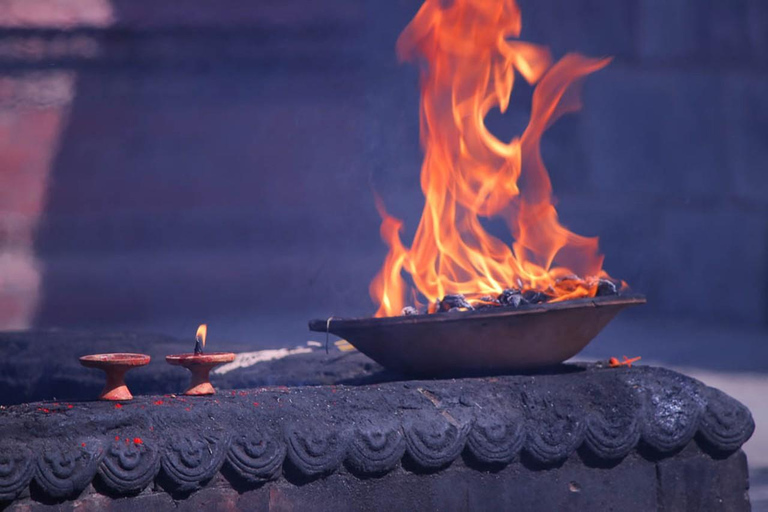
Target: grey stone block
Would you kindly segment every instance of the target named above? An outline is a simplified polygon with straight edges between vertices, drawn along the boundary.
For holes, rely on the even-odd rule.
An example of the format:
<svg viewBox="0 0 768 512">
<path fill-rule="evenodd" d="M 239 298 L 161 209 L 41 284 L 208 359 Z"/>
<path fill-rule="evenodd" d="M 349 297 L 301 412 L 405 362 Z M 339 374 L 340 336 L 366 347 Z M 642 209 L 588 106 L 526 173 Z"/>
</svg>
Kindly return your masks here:
<svg viewBox="0 0 768 512">
<path fill-rule="evenodd" d="M 677 0 L 673 1 L 657 0 L 641 0 L 638 5 L 637 32 L 637 43 L 639 55 L 643 58 L 653 60 L 676 60 L 702 58 L 706 51 L 706 33 L 708 18 L 708 3 L 697 0 Z"/>
<path fill-rule="evenodd" d="M 667 460 L 658 462 L 659 502 L 663 511 L 697 511 L 701 510 L 726 512 L 749 509 L 748 488 L 748 475 L 746 455 L 740 451 L 725 459 L 714 461 L 707 461 L 697 454 L 675 461 Z"/>
<path fill-rule="evenodd" d="M 765 169 L 768 158 L 768 95 L 768 77 L 750 74 L 739 74 L 727 77 L 725 93 L 725 135 L 724 144 L 727 149 L 728 167 L 734 192 L 740 197 L 755 201 L 763 205 L 768 205 L 768 174 Z"/>
<path fill-rule="evenodd" d="M 716 75 L 699 72 L 651 71 L 615 66 L 594 75 L 585 85 L 584 134 L 588 160 L 591 164 L 594 189 L 604 191 L 628 191 L 647 200 L 652 196 L 671 197 L 683 203 L 702 197 L 720 195 L 727 184 L 727 177 L 722 169 L 722 107 L 720 83 Z"/>
<path fill-rule="evenodd" d="M 394 41 L 422 2 L 406 0 L 388 2 L 333 0 L 330 10 L 301 0 L 249 9 L 228 1 L 212 10 L 198 0 L 182 13 L 141 2 L 113 1 L 118 30 L 103 29 L 98 55 L 64 61 L 50 53 L 34 66 L 62 66 L 77 75 L 75 98 L 51 173 L 46 218 L 36 241 L 45 267 L 45 298 L 39 319 L 44 324 L 139 322 L 182 315 L 185 320 L 211 310 L 239 314 L 285 312 L 301 322 L 309 314 L 369 314 L 367 287 L 386 251 L 378 236 L 379 221 L 369 189 L 372 182 L 392 213 L 405 219 L 404 240 L 413 233 L 423 202 L 419 187 L 418 90 L 415 66 L 396 64 Z M 670 299 L 652 297 L 683 279 L 664 271 L 678 259 L 671 251 L 655 251 L 661 212 L 668 208 L 707 210 L 711 204 L 737 215 L 745 199 L 751 212 L 762 211 L 767 197 L 764 81 L 753 70 L 768 61 L 768 8 L 763 0 L 669 0 L 521 0 L 524 39 L 552 46 L 555 56 L 570 50 L 618 56 L 617 62 L 587 80 L 585 112 L 561 119 L 545 136 L 541 147 L 557 195 L 563 197 L 563 222 L 578 233 L 602 235 L 607 269 L 651 297 L 649 308 L 670 308 Z M 721 111 L 722 79 L 717 70 L 695 72 L 696 59 L 718 55 L 724 65 L 739 64 L 746 43 L 751 77 L 730 77 L 725 84 L 725 118 Z M 15 219 L 0 221 L 0 245 L 15 246 L 28 241 Z M 519 82 L 510 114 L 525 119 L 528 92 Z M 633 69 L 637 53 L 651 61 L 676 59 L 668 69 Z M 687 300 L 686 312 L 712 311 L 703 299 Z M 749 281 L 747 295 L 758 297 L 765 282 Z M 498 118 L 499 130 L 515 128 L 518 119 Z M 11 59 L 6 75 L 30 63 Z M 729 249 L 719 245 L 708 254 L 727 254 Z M 709 256 L 701 267 L 720 269 Z M 741 234 L 726 233 L 736 243 L 745 243 Z M 45 45 L 53 51 L 58 35 Z M 756 318 L 751 305 L 745 319 Z"/>
<path fill-rule="evenodd" d="M 762 64 L 763 68 L 768 62 L 768 2 L 761 0 L 750 0 L 749 10 L 748 27 L 751 42 L 753 50 L 754 63 L 758 65 Z"/>
<path fill-rule="evenodd" d="M 369 187 L 361 188 L 358 193 L 361 200 L 373 206 L 373 194 L 370 187 L 382 198 L 389 213 L 405 221 L 404 229 L 412 233 L 420 217 L 424 201 L 420 185 L 420 177 L 423 155 L 419 133 L 419 85 L 418 70 L 414 65 L 404 65 L 397 67 L 385 68 L 383 72 L 372 71 L 366 83 L 362 149 L 365 168 L 360 170 L 369 181 Z M 373 222 L 378 225 L 378 214 Z"/>
<path fill-rule="evenodd" d="M 663 278 L 664 291 L 656 298 L 665 311 L 715 319 L 756 323 L 764 320 L 768 298 L 768 219 L 761 215 L 738 212 L 700 212 L 680 210 L 670 210 L 665 213 L 663 225 L 654 249 L 660 256 L 656 273 Z"/>
<path fill-rule="evenodd" d="M 604 267 L 613 277 L 626 280 L 632 289 L 647 296 L 648 304 L 644 307 L 645 313 L 670 313 L 713 320 L 742 322 L 757 324 L 765 321 L 768 303 L 768 218 L 763 214 L 727 209 L 712 211 L 701 206 L 683 207 L 661 201 L 626 199 L 621 191 L 609 197 L 588 198 L 565 196 L 559 203 L 560 222 L 579 234 L 600 237 L 600 248 L 605 257 Z"/>
<path fill-rule="evenodd" d="M 657 273 L 661 256 L 658 247 L 658 237 L 663 221 L 663 211 L 648 202 L 638 201 L 633 198 L 630 191 L 621 191 L 615 193 L 591 194 L 587 196 L 574 196 L 570 195 L 561 197 L 558 206 L 560 221 L 572 231 L 585 236 L 598 236 L 600 251 L 605 257 L 603 268 L 614 278 L 625 280 L 633 291 L 648 296 L 648 304 L 642 308 L 647 311 L 659 311 L 661 303 L 657 300 L 657 294 L 664 294 L 667 287 L 676 285 L 664 284 L 664 281 L 674 281 L 676 276 L 665 274 L 663 278 Z"/>
<path fill-rule="evenodd" d="M 567 194 L 584 194 L 590 191 L 592 181 L 591 176 L 592 169 L 589 164 L 584 143 L 584 136 L 582 112 L 567 115 L 560 119 L 546 131 L 542 139 L 541 147 L 542 157 L 551 179 L 553 190 L 556 196 Z"/>
<path fill-rule="evenodd" d="M 750 21 L 751 15 L 750 0 L 730 0 L 726 2 L 721 0 L 712 2 L 709 28 L 710 34 L 708 38 L 711 56 L 715 61 L 726 62 L 731 65 L 735 62 L 750 62 L 753 53 L 750 38 Z"/>
<path fill-rule="evenodd" d="M 638 6 L 638 50 L 641 57 L 647 60 L 685 64 L 693 62 L 705 65 L 717 64 L 731 67 L 735 64 L 751 65 L 758 52 L 766 25 L 765 13 L 760 0 L 677 0 L 673 1 L 653 0 L 641 0 Z"/>
<path fill-rule="evenodd" d="M 633 25 L 633 2 L 623 1 L 583 0 L 519 0 L 519 5 L 522 12 L 522 39 L 550 46 L 556 56 L 566 52 L 577 51 L 594 56 L 611 55 L 624 59 L 631 59 L 634 54 Z"/>
<path fill-rule="evenodd" d="M 184 318 L 190 324 L 200 323 L 202 318 L 224 313 L 244 319 L 273 314 L 283 317 L 279 343 L 291 344 L 290 339 L 301 341 L 306 339 L 306 318 L 317 315 L 324 318 L 333 314 L 349 316 L 369 315 L 375 310 L 366 288 L 383 261 L 384 252 L 351 252 L 345 244 L 292 253 L 282 251 L 270 252 L 268 248 L 240 251 L 149 252 L 50 259 L 46 261 L 46 293 L 39 307 L 36 324 L 43 326 L 79 325 L 100 326 L 118 323 L 135 325 L 163 318 Z"/>
</svg>

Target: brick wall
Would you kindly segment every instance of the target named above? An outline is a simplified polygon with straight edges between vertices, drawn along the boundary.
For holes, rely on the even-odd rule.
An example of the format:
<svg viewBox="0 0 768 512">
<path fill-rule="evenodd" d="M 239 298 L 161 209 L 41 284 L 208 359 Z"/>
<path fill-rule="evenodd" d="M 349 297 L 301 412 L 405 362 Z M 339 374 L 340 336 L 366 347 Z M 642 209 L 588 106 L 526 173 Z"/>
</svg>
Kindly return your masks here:
<svg viewBox="0 0 768 512">
<path fill-rule="evenodd" d="M 19 81 L 64 75 L 72 77 L 73 97 L 65 107 L 10 93 L 0 107 L 23 118 L 58 106 L 67 117 L 58 136 L 47 143 L 56 153 L 45 169 L 45 209 L 14 225 L 19 213 L 4 198 L 0 207 L 1 226 L 38 226 L 31 251 L 42 278 L 42 291 L 32 324 L 67 326 L 152 326 L 171 318 L 185 324 L 218 315 L 239 318 L 285 317 L 285 334 L 302 333 L 307 316 L 364 315 L 372 311 L 366 288 L 384 256 L 370 189 L 373 185 L 412 230 L 420 211 L 417 71 L 396 62 L 393 42 L 420 4 L 415 1 L 260 2 L 245 8 L 241 2 L 193 2 L 181 10 L 145 2 L 112 0 L 98 22 L 70 14 L 33 23 L 16 12 L 0 12 L 0 78 Z M 584 111 L 561 120 L 545 137 L 543 152 L 553 180 L 562 221 L 578 233 L 600 236 L 608 270 L 650 297 L 648 312 L 761 324 L 768 315 L 768 125 L 768 9 L 762 0 L 736 2 L 711 0 L 521 0 L 524 39 L 549 44 L 557 56 L 572 48 L 593 55 L 615 55 L 613 64 L 587 80 Z M 492 114 L 488 124 L 501 135 L 520 126 L 526 115 L 526 90 L 520 88 L 514 108 L 504 116 Z M 32 155 L 44 141 L 31 135 L 25 143 Z M 8 249 L 13 229 L 6 229 L 1 249 Z M 18 180 L 11 195 L 30 193 Z M 2 151 L 6 169 L 19 167 Z"/>
</svg>

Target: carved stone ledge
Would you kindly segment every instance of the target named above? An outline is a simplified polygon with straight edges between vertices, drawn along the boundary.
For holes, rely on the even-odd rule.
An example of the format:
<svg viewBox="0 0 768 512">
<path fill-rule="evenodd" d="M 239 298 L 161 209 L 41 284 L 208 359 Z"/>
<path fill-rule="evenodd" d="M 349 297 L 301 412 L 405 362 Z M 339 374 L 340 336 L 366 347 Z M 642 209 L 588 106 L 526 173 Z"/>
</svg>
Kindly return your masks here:
<svg viewBox="0 0 768 512">
<path fill-rule="evenodd" d="M 7 408 L 0 417 L 0 501 L 31 504 L 79 499 L 94 493 L 114 497 L 167 493 L 172 500 L 185 500 L 201 490 L 231 488 L 254 491 L 271 482 L 283 489 L 339 478 L 365 486 L 388 475 L 422 474 L 431 478 L 444 474 L 496 471 L 511 465 L 527 472 L 530 465 L 555 469 L 575 464 L 583 450 L 592 455 L 579 463 L 587 466 L 602 461 L 613 467 L 640 450 L 645 461 L 665 461 L 683 450 L 695 450 L 714 464 L 738 451 L 755 429 L 750 411 L 734 399 L 695 380 L 664 369 L 645 367 L 610 369 L 584 365 L 559 374 L 466 379 L 420 382 L 394 382 L 365 386 L 277 387 L 228 392 L 212 397 L 146 396 L 121 404 L 98 402 L 24 404 Z"/>
</svg>

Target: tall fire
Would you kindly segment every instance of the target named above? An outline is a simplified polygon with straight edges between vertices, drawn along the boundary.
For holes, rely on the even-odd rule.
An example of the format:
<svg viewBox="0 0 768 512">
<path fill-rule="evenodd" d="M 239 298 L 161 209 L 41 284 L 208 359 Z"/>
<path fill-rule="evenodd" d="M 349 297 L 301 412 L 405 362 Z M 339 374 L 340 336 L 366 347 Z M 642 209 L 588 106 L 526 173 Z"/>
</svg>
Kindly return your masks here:
<svg viewBox="0 0 768 512">
<path fill-rule="evenodd" d="M 519 40 L 522 16 L 515 0 L 427 0 L 396 42 L 399 59 L 421 64 L 420 132 L 424 154 L 420 183 L 425 197 L 424 209 L 411 246 L 407 248 L 400 239 L 401 221 L 389 215 L 379 197 L 375 201 L 382 217 L 381 234 L 390 249 L 384 264 L 369 289 L 378 306 L 377 317 L 398 315 L 417 311 L 405 305 L 407 301 L 419 306 L 419 299 L 426 299 L 428 312 L 444 309 L 463 309 L 527 301 L 557 301 L 597 295 L 599 286 L 614 286 L 603 269 L 597 239 L 576 235 L 559 223 L 549 177 L 541 157 L 540 142 L 544 131 L 562 115 L 580 108 L 579 83 L 585 76 L 606 66 L 611 59 L 593 59 L 570 53 L 554 64 L 548 49 Z M 529 123 L 521 136 L 505 143 L 486 129 L 485 117 L 493 107 L 506 112 L 517 73 L 530 84 L 535 84 Z M 485 231 L 480 219 L 497 217 L 506 221 L 514 241 L 510 246 Z M 405 281 L 404 272 L 413 284 Z"/>
</svg>

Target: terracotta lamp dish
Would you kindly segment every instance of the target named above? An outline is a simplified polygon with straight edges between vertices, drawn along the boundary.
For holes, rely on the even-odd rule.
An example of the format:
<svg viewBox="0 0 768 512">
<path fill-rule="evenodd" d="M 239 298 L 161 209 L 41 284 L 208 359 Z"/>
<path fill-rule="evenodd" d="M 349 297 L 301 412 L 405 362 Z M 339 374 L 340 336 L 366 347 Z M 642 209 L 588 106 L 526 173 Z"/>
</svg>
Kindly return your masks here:
<svg viewBox="0 0 768 512">
<path fill-rule="evenodd" d="M 99 397 L 102 400 L 131 400 L 133 397 L 125 383 L 124 378 L 125 374 L 130 370 L 134 368 L 146 365 L 150 362 L 150 356 L 145 354 L 125 353 L 110 353 L 106 354 L 96 354 L 83 356 L 79 358 L 81 365 L 91 368 L 95 368 L 104 371 L 106 375 L 106 383 Z"/>
<path fill-rule="evenodd" d="M 166 361 L 172 365 L 182 366 L 188 369 L 191 373 L 191 381 L 189 387 L 184 393 L 186 395 L 210 395 L 216 393 L 210 382 L 209 375 L 211 369 L 221 364 L 233 361 L 235 357 L 235 353 L 217 352 L 211 352 L 197 355 L 193 354 L 188 354 L 172 355 L 166 356 Z"/>
<path fill-rule="evenodd" d="M 345 339 L 362 352 L 387 368 L 404 373 L 422 375 L 442 375 L 467 373 L 528 371 L 554 366 L 576 355 L 624 308 L 645 303 L 645 297 L 638 295 L 626 295 L 571 300 L 562 302 L 527 305 L 516 308 L 501 307 L 470 311 L 378 318 L 314 320 L 309 323 L 310 331 L 329 332 Z"/>
</svg>

